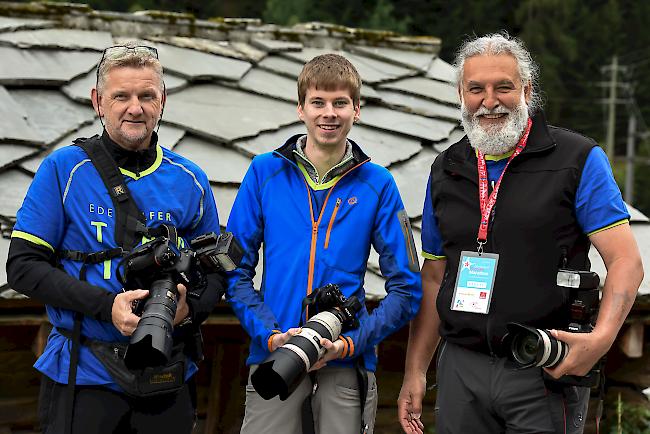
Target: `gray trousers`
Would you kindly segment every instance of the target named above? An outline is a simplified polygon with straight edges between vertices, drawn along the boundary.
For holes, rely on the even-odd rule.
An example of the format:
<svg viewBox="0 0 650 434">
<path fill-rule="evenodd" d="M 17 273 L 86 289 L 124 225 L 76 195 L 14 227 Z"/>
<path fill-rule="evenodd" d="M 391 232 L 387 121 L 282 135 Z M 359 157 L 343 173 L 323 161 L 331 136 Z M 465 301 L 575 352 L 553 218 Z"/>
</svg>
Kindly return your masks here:
<svg viewBox="0 0 650 434">
<path fill-rule="evenodd" d="M 579 434 L 583 432 L 589 397 L 589 389 L 584 387 L 561 386 L 554 382 L 552 388 L 544 382 L 541 368 L 517 370 L 504 367 L 505 358 L 498 358 L 472 351 L 444 341 L 440 350 L 437 369 L 436 434 L 451 434 L 542 433 Z"/>
<path fill-rule="evenodd" d="M 312 399 L 312 407 L 316 434 L 358 434 L 360 430 L 360 405 L 356 373 L 354 368 L 327 366 L 317 371 L 316 377 L 318 385 Z M 245 415 L 241 430 L 241 434 L 302 434 L 302 404 L 314 389 L 308 375 L 286 400 L 282 401 L 277 397 L 267 401 L 260 397 L 251 385 L 250 376 L 246 388 L 246 402 Z M 364 409 L 364 422 L 369 425 L 368 434 L 373 433 L 378 398 L 377 393 L 376 377 L 373 372 L 368 372 L 368 386 L 367 397 Z M 249 368 L 252 375 L 258 365 L 254 365 Z"/>
</svg>

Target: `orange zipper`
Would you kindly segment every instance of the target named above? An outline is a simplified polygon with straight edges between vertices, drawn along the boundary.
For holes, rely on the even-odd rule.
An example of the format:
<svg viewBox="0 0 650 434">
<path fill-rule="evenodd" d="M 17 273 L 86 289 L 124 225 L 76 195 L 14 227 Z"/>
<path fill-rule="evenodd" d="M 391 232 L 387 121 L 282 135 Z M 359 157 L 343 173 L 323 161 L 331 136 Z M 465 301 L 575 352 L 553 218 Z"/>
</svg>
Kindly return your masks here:
<svg viewBox="0 0 650 434">
<path fill-rule="evenodd" d="M 317 245 L 318 228 L 327 205 L 327 203 L 331 193 L 335 187 L 335 185 L 331 187 L 324 201 L 317 221 L 314 221 L 314 215 L 311 197 L 310 188 L 304 176 L 301 176 L 306 187 L 312 225 L 312 234 L 310 250 L 307 290 L 307 295 L 311 295 L 313 288 L 313 279 L 315 264 L 316 249 Z M 340 177 L 337 183 L 344 177 L 355 169 L 370 160 L 369 159 L 360 163 L 352 168 Z M 309 307 L 306 308 L 305 318 L 309 319 Z"/>
<path fill-rule="evenodd" d="M 326 234 L 324 248 L 327 249 L 329 245 L 330 236 L 333 225 L 339 208 L 341 204 L 341 198 L 337 198 L 337 200 L 331 217 L 330 220 Z"/>
<path fill-rule="evenodd" d="M 318 233 L 318 228 L 329 198 L 332 188 L 328 193 L 323 204 L 317 221 L 314 221 L 314 215 L 313 208 L 309 186 L 303 176 L 303 179 L 307 188 L 310 211 L 310 215 L 312 224 L 312 230 L 310 250 L 309 269 L 308 273 L 307 294 L 308 295 L 312 294 L 316 252 Z M 307 320 L 309 317 L 309 307 L 307 307 L 305 313 Z"/>
</svg>

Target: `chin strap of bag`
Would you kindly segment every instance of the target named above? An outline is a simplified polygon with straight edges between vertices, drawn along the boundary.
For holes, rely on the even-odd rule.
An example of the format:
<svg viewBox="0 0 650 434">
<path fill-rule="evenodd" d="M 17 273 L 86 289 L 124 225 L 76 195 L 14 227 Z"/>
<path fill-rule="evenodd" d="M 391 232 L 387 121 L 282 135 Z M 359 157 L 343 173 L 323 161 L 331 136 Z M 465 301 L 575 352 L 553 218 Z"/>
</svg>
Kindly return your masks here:
<svg viewBox="0 0 650 434">
<path fill-rule="evenodd" d="M 96 135 L 90 138 L 77 138 L 73 143 L 85 151 L 106 187 L 113 203 L 115 211 L 115 240 L 119 247 L 97 252 L 89 253 L 67 250 L 59 252 L 59 258 L 82 262 L 78 279 L 86 281 L 86 265 L 100 263 L 106 260 L 122 256 L 137 245 L 142 235 L 147 233 L 144 214 L 139 210 L 126 185 L 123 176 L 114 160 L 106 149 L 99 136 Z M 83 316 L 80 312 L 75 312 L 71 340 L 70 361 L 66 399 L 65 433 L 72 433 L 72 422 L 73 418 L 77 368 L 79 359 L 79 350 L 81 339 L 81 327 Z"/>
</svg>

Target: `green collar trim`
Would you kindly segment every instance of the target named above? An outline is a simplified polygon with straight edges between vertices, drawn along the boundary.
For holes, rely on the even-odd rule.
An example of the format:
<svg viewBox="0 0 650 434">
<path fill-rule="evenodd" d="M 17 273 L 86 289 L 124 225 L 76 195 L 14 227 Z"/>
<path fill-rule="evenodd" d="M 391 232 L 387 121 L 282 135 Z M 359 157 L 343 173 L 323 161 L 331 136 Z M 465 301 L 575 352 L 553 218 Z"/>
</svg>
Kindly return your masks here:
<svg viewBox="0 0 650 434">
<path fill-rule="evenodd" d="M 135 180 L 137 180 L 152 173 L 160 166 L 162 162 L 163 154 L 162 148 L 158 145 L 156 145 L 156 159 L 150 167 L 143 171 L 139 173 L 139 176 L 135 173 L 119 167 L 120 172 L 124 175 L 129 177 Z"/>
<path fill-rule="evenodd" d="M 335 185 L 341 177 L 341 175 L 336 176 L 331 180 L 325 183 L 319 184 L 315 183 L 312 179 L 304 166 L 301 161 L 297 161 L 297 165 L 305 178 L 308 184 L 313 190 L 317 191 L 329 189 Z"/>
<path fill-rule="evenodd" d="M 510 151 L 503 154 L 497 155 L 484 155 L 486 161 L 499 161 L 508 158 L 513 155 L 513 154 L 515 150 L 514 149 Z M 477 156 L 477 152 L 475 149 L 475 153 Z"/>
</svg>

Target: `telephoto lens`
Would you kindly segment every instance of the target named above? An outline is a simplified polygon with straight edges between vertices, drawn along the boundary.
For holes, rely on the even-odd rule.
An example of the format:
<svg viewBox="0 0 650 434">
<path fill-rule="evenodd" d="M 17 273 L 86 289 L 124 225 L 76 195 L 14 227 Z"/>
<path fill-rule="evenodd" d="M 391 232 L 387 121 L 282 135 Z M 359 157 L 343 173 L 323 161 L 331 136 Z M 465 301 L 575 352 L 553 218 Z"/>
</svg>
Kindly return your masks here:
<svg viewBox="0 0 650 434">
<path fill-rule="evenodd" d="M 504 346 L 507 352 L 507 357 L 517 365 L 521 369 L 532 367 L 541 367 L 552 368 L 558 365 L 568 353 L 568 345 L 552 336 L 548 330 L 542 329 L 538 329 L 517 323 L 510 323 L 507 325 L 508 333 L 504 338 Z"/>
<path fill-rule="evenodd" d="M 173 344 L 172 334 L 173 330 L 173 322 L 177 307 L 177 292 L 176 285 L 171 277 L 164 277 L 153 282 L 150 290 L 150 294 L 146 299 L 141 317 L 137 327 L 131 337 L 124 359 L 126 366 L 130 369 L 142 369 L 148 366 L 160 366 L 166 364 L 171 355 Z"/>
<path fill-rule="evenodd" d="M 342 319 L 337 315 L 338 311 L 333 310 L 319 313 L 306 322 L 299 333 L 289 339 L 287 343 L 273 352 L 258 368 L 251 376 L 251 381 L 258 394 L 267 401 L 278 395 L 281 400 L 286 400 L 305 376 L 308 371 L 324 354 L 326 350 L 320 343 L 321 337 L 333 341 L 337 339 L 341 331 Z"/>
<path fill-rule="evenodd" d="M 344 328 L 349 328 L 355 321 L 356 314 L 361 308 L 361 304 L 354 295 L 347 299 L 339 292 L 338 286 L 330 284 L 313 291 L 320 295 L 322 304 L 332 307 L 322 311 L 307 321 L 298 334 L 290 338 L 286 344 L 276 350 L 263 362 L 251 376 L 251 382 L 258 394 L 264 399 L 269 400 L 279 395 L 281 400 L 286 400 L 304 378 L 309 370 L 324 354 L 326 350 L 320 343 L 321 339 L 325 338 L 333 342 L 337 339 Z"/>
</svg>

